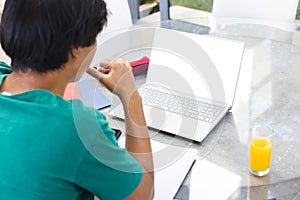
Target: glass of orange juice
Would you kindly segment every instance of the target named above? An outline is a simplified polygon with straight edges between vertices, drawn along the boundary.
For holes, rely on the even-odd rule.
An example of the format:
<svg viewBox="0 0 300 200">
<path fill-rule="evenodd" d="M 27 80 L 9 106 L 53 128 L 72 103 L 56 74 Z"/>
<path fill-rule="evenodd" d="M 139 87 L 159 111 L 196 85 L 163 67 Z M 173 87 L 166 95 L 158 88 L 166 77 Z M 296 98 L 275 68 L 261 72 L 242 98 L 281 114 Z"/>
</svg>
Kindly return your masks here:
<svg viewBox="0 0 300 200">
<path fill-rule="evenodd" d="M 250 152 L 249 169 L 251 174 L 258 176 L 262 176 L 266 175 L 270 172 L 270 168 L 272 149 L 272 142 L 271 140 L 274 134 L 273 130 L 271 127 L 267 126 L 253 126 L 251 135 L 252 134 L 250 146 Z"/>
</svg>

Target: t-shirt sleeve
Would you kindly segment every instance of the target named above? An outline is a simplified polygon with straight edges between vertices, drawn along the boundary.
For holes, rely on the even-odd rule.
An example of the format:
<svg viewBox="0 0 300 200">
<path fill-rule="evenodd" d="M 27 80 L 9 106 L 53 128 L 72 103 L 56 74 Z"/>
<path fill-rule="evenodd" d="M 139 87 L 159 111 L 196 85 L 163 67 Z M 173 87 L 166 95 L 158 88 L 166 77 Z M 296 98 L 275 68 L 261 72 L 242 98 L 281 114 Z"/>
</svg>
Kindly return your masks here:
<svg viewBox="0 0 300 200">
<path fill-rule="evenodd" d="M 2 74 L 6 73 L 7 74 L 12 72 L 12 70 L 10 66 L 4 62 L 2 61 L 0 61 L 0 71 L 4 73 Z"/>
<path fill-rule="evenodd" d="M 114 132 L 108 125 L 108 123 L 103 115 L 100 113 L 96 115 L 101 128 L 97 137 L 94 137 L 93 142 L 86 146 L 87 152 L 83 158 L 79 167 L 74 182 L 97 196 L 102 200 L 109 199 L 109 200 L 118 199 L 123 199 L 131 194 L 139 184 L 141 180 L 143 170 L 140 164 L 124 149 L 119 147 L 115 138 L 114 137 Z"/>
<path fill-rule="evenodd" d="M 12 72 L 12 68 L 9 66 L 4 62 L 0 61 L 0 84 L 2 84 L 2 82 L 5 76 L 6 76 Z"/>
</svg>

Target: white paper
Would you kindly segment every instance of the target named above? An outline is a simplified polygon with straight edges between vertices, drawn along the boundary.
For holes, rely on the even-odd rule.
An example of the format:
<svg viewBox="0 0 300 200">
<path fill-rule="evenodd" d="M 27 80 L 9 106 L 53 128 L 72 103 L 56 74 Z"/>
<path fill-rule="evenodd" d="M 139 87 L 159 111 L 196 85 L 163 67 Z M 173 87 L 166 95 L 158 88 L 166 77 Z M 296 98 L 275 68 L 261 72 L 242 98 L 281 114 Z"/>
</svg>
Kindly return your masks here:
<svg viewBox="0 0 300 200">
<path fill-rule="evenodd" d="M 196 153 L 197 155 L 197 150 L 193 149 L 179 147 L 169 144 L 170 145 L 165 144 L 152 140 L 151 141 L 153 154 L 155 173 L 155 200 L 172 200 L 176 194 L 179 188 L 192 165 L 195 159 Z M 125 137 L 121 137 L 119 141 L 120 148 L 125 146 Z"/>
</svg>

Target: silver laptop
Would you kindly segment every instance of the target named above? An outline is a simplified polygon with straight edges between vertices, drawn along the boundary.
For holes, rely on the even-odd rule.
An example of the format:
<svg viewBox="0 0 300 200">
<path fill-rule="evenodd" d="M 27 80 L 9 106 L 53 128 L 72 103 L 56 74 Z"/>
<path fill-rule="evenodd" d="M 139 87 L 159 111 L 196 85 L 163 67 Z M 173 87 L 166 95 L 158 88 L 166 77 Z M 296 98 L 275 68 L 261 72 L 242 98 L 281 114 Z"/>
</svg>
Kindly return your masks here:
<svg viewBox="0 0 300 200">
<path fill-rule="evenodd" d="M 240 69 L 244 48 L 244 43 L 226 39 L 217 38 L 213 36 L 192 34 L 157 28 L 155 31 L 147 76 L 146 83 L 139 88 L 140 93 L 143 99 L 143 103 L 147 126 L 196 141 L 201 142 L 220 121 L 226 114 L 228 110 L 232 107 Z M 109 113 L 118 118 L 124 118 L 122 105 L 119 105 Z"/>
</svg>

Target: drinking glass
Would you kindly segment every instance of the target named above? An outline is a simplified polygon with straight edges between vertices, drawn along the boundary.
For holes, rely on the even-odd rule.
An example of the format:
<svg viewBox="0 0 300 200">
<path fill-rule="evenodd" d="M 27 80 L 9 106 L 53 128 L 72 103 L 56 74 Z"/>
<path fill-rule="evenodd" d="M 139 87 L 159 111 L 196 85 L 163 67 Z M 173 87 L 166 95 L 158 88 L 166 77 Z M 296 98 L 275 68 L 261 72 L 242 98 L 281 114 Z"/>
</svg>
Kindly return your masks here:
<svg viewBox="0 0 300 200">
<path fill-rule="evenodd" d="M 274 134 L 274 132 L 272 128 L 268 126 L 255 126 L 252 128 L 251 135 L 250 152 L 249 169 L 250 173 L 257 176 L 262 176 L 267 175 L 270 171 L 270 166 L 272 150 L 272 138 Z"/>
</svg>

